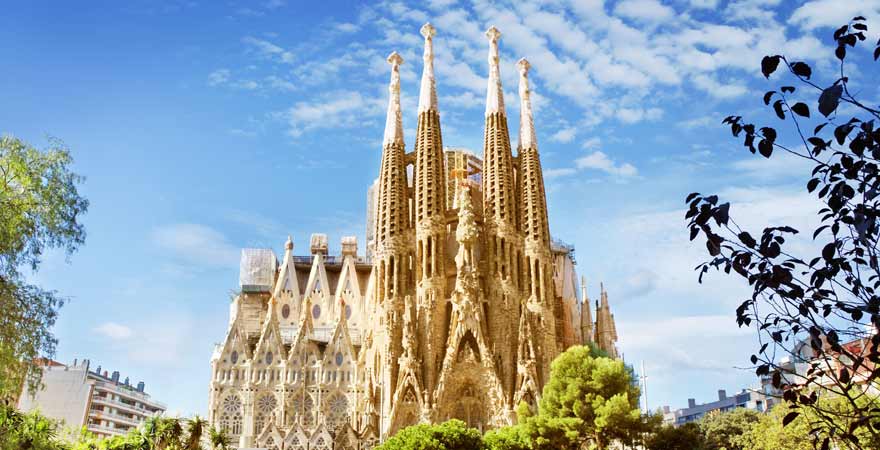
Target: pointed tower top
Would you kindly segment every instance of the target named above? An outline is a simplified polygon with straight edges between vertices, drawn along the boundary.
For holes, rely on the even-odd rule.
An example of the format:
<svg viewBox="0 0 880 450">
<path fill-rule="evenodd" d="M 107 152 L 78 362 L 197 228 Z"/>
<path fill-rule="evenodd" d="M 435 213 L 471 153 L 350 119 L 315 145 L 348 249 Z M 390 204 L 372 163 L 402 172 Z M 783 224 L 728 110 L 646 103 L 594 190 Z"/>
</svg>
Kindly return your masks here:
<svg viewBox="0 0 880 450">
<path fill-rule="evenodd" d="M 387 59 L 388 63 L 392 66 L 391 75 L 389 86 L 389 102 L 386 120 L 386 127 L 383 141 L 383 145 L 387 145 L 396 143 L 403 144 L 403 136 L 402 117 L 400 103 L 400 82 L 399 65 L 403 63 L 402 57 L 395 51 L 390 54 Z"/>
<path fill-rule="evenodd" d="M 503 90 L 500 77 L 499 60 L 498 41 L 501 35 L 500 31 L 495 26 L 491 26 L 486 32 L 490 44 L 488 57 L 489 67 L 489 74 L 487 91 L 486 112 L 487 116 L 494 113 L 500 113 L 505 114 L 503 95 Z"/>
<path fill-rule="evenodd" d="M 293 242 L 291 236 L 289 235 L 285 244 L 285 249 L 288 250 L 292 250 L 293 248 Z"/>
<path fill-rule="evenodd" d="M 437 99 L 434 74 L 433 62 L 434 56 L 432 38 L 436 34 L 436 30 L 429 22 L 422 26 L 420 32 L 425 39 L 423 56 L 424 66 L 421 82 L 419 103 L 418 110 L 419 113 L 430 110 L 437 111 Z"/>
<path fill-rule="evenodd" d="M 524 57 L 517 62 L 520 72 L 519 89 L 519 93 L 521 105 L 520 110 L 520 149 L 537 148 L 537 142 L 536 137 L 530 97 L 530 91 L 528 75 L 530 64 Z"/>
</svg>

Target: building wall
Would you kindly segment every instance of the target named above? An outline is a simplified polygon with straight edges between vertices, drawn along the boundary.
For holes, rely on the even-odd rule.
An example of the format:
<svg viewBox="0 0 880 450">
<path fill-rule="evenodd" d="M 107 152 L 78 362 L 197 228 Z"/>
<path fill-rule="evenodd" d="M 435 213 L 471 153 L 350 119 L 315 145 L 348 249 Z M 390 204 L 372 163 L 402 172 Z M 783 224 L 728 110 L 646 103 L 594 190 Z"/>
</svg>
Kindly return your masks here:
<svg viewBox="0 0 880 450">
<path fill-rule="evenodd" d="M 43 381 L 45 388 L 39 391 L 35 395 L 25 392 L 19 400 L 18 408 L 26 412 L 38 410 L 45 416 L 61 421 L 66 427 L 79 428 L 85 424 L 87 410 L 93 384 L 87 382 L 88 360 L 77 365 L 67 366 L 65 365 L 44 367 Z"/>
</svg>

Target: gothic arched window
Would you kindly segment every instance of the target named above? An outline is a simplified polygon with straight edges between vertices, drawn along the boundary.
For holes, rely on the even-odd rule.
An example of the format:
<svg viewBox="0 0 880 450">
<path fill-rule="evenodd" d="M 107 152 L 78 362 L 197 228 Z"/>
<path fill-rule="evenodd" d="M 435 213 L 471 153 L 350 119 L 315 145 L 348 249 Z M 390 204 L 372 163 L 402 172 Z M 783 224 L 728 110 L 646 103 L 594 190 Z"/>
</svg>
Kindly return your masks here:
<svg viewBox="0 0 880 450">
<path fill-rule="evenodd" d="M 327 410 L 326 423 L 331 430 L 336 430 L 345 424 L 349 418 L 349 403 L 347 397 L 342 394 L 336 394 L 327 402 Z"/>
<path fill-rule="evenodd" d="M 242 402 L 240 398 L 237 394 L 231 394 L 224 399 L 221 405 L 220 427 L 232 436 L 236 436 L 240 434 L 242 430 L 242 417 L 243 413 Z"/>
<path fill-rule="evenodd" d="M 276 400 L 274 396 L 270 394 L 266 394 L 258 399 L 255 410 L 255 434 L 260 434 L 268 423 L 271 423 L 273 419 L 276 406 Z"/>
</svg>

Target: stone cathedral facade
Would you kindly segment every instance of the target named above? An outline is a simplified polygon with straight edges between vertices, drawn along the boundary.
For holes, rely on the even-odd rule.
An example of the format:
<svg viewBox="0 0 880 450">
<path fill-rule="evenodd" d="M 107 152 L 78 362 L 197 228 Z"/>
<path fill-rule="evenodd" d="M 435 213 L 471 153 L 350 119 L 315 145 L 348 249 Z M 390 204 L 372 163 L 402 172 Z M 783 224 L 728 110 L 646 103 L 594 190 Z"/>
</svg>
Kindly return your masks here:
<svg viewBox="0 0 880 450">
<path fill-rule="evenodd" d="M 340 256 L 329 255 L 326 235 L 312 234 L 308 256 L 296 256 L 290 237 L 280 262 L 270 249 L 243 249 L 239 293 L 231 302 L 228 334 L 212 355 L 208 421 L 225 430 L 239 447 L 303 450 L 366 449 L 408 425 L 457 418 L 483 430 L 511 424 L 519 402 L 536 405 L 549 375 L 550 361 L 568 346 L 593 342 L 616 358 L 616 330 L 604 287 L 594 313 L 583 282 L 578 286 L 573 249 L 551 240 L 543 178 L 530 100 L 527 60 L 518 62 L 520 113 L 517 154 L 512 151 L 499 68 L 498 29 L 489 28 L 489 70 L 482 160 L 472 155 L 452 165 L 457 155 L 444 150 L 433 66 L 433 27 L 428 23 L 421 29 L 425 42 L 416 134 L 408 153 L 403 136 L 399 67 L 403 60 L 396 52 L 387 57 L 392 71 L 379 177 L 369 195 L 367 257 L 359 256 L 355 237 L 342 237 Z"/>
</svg>

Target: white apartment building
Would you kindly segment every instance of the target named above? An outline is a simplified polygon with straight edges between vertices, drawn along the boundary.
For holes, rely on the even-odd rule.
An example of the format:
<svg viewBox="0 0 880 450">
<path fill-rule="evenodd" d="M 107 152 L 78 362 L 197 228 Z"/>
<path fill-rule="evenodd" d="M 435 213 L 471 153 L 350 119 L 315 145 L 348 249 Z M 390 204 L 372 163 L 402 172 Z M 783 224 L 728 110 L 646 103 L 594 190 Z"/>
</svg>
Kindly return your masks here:
<svg viewBox="0 0 880 450">
<path fill-rule="evenodd" d="M 39 410 L 41 414 L 59 421 L 74 434 L 84 427 L 89 431 L 101 437 L 125 434 L 142 423 L 148 417 L 164 413 L 166 406 L 153 400 L 144 391 L 144 383 L 140 382 L 135 386 L 130 385 L 128 378 L 121 382 L 119 372 L 115 371 L 110 374 L 99 366 L 94 370 L 90 370 L 90 360 L 74 361 L 72 365 L 67 365 L 50 360 L 43 368 L 43 380 L 44 388 L 34 395 L 24 392 L 19 399 L 18 408 L 23 411 Z"/>
</svg>

